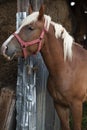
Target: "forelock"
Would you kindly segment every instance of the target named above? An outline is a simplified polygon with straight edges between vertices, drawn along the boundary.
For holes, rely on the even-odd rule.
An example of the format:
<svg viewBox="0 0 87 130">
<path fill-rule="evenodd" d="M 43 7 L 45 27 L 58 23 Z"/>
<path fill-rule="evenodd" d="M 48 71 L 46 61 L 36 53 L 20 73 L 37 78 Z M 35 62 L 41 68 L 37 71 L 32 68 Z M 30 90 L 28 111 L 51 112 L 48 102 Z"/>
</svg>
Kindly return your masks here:
<svg viewBox="0 0 87 130">
<path fill-rule="evenodd" d="M 14 33 L 17 33 L 18 34 L 22 28 L 23 27 L 33 22 L 36 22 L 38 19 L 39 12 L 35 12 L 33 13 L 28 16 L 23 20 L 21 25 L 19 29 Z M 44 15 L 45 21 L 45 22 L 44 26 L 47 31 L 49 30 L 49 28 L 51 21 L 51 17 L 47 15 Z"/>
<path fill-rule="evenodd" d="M 39 12 L 35 12 L 31 14 L 25 18 L 22 22 L 21 27 L 23 27 L 33 22 L 36 22 L 38 18 Z"/>
</svg>

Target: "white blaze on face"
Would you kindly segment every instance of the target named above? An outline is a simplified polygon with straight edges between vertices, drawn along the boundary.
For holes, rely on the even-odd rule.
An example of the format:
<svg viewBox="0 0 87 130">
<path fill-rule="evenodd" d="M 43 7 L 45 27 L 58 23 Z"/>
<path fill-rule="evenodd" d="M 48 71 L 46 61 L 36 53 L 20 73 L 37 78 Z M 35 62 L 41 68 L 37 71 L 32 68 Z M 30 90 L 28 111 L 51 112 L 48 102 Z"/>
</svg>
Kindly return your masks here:
<svg viewBox="0 0 87 130">
<path fill-rule="evenodd" d="M 11 35 L 3 44 L 3 45 L 5 48 L 10 41 L 11 41 L 14 36 L 15 35 Z"/>
<path fill-rule="evenodd" d="M 10 35 L 8 39 L 4 42 L 2 46 L 6 48 L 6 47 L 10 41 L 11 41 L 14 36 L 13 34 L 11 35 Z M 21 27 L 16 31 L 14 32 L 17 34 L 20 32 L 21 28 Z"/>
<path fill-rule="evenodd" d="M 7 47 L 8 43 L 11 41 L 14 36 L 15 35 L 10 35 L 10 36 L 3 44 L 1 48 L 1 51 L 4 57 L 6 57 L 9 61 L 10 59 L 10 57 L 5 54 Z"/>
<path fill-rule="evenodd" d="M 3 44 L 1 48 L 1 51 L 5 58 L 6 57 L 9 61 L 10 59 L 10 57 L 5 54 L 5 52 L 7 48 L 8 43 L 11 41 L 14 36 L 15 35 L 11 35 Z"/>
</svg>

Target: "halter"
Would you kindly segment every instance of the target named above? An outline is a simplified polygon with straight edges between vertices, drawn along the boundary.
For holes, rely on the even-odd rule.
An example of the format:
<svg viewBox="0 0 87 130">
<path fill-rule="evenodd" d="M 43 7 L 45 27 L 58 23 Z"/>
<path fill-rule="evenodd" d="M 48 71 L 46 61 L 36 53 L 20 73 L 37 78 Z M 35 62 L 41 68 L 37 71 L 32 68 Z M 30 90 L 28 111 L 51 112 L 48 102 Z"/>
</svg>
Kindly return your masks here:
<svg viewBox="0 0 87 130">
<path fill-rule="evenodd" d="M 24 57 L 25 59 L 27 56 L 27 52 L 26 47 L 31 46 L 35 44 L 38 44 L 38 48 L 36 52 L 36 53 L 40 51 L 41 49 L 42 40 L 44 36 L 46 30 L 44 29 L 43 29 L 41 34 L 39 38 L 35 40 L 28 42 L 23 41 L 19 36 L 19 35 L 15 33 L 13 34 L 20 44 L 22 46 Z"/>
</svg>

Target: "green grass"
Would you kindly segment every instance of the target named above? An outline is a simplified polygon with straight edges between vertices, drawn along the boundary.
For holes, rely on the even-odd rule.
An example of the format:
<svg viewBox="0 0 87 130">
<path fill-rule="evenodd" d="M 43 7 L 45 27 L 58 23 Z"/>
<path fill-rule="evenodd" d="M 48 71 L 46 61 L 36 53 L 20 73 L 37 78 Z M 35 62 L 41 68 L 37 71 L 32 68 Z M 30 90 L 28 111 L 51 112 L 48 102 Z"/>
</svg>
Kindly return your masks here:
<svg viewBox="0 0 87 130">
<path fill-rule="evenodd" d="M 86 130 L 87 128 L 87 103 L 84 103 L 83 106 L 83 111 L 82 124 L 82 130 Z"/>
</svg>

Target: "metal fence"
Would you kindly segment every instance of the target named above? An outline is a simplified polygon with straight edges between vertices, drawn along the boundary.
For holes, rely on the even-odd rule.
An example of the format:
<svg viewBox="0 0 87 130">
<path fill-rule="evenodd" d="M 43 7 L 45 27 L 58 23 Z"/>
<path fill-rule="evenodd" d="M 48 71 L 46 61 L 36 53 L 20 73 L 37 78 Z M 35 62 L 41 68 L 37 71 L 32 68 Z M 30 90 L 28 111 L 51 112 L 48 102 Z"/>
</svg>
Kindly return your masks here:
<svg viewBox="0 0 87 130">
<path fill-rule="evenodd" d="M 59 126 L 60 127 L 58 118 L 55 111 L 52 100 L 47 91 L 46 86 L 47 81 L 48 73 L 47 69 L 39 52 L 36 56 L 32 56 L 26 59 L 20 58 L 18 60 L 18 68 L 17 87 L 16 95 L 17 99 L 16 104 L 17 115 L 16 120 L 17 118 L 17 125 L 16 130 L 58 130 Z M 18 11 L 16 17 L 17 15 L 17 24 L 16 22 L 17 28 L 20 26 L 22 19 L 24 19 L 27 15 L 28 8 L 29 4 L 29 0 L 17 0 L 17 7 Z M 38 10 L 38 9 L 43 1 L 39 0 L 31 0 L 30 2 L 32 3 L 34 10 Z"/>
</svg>

